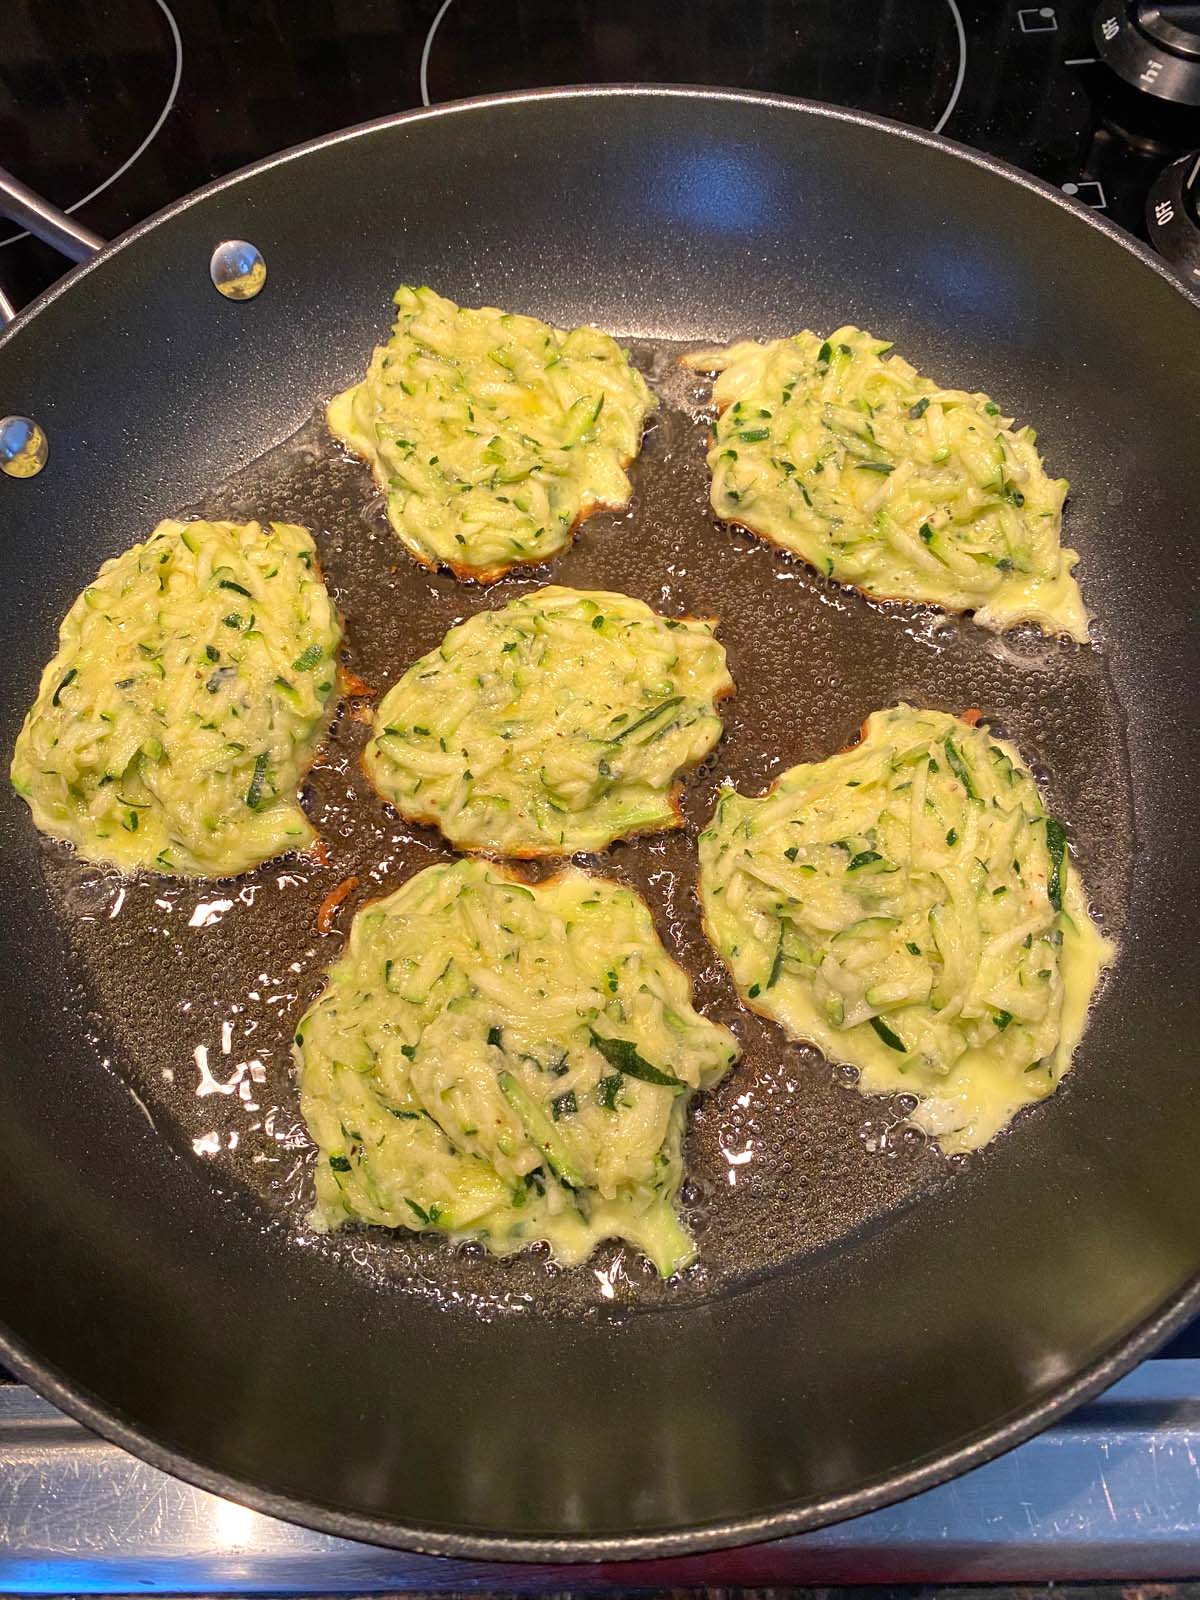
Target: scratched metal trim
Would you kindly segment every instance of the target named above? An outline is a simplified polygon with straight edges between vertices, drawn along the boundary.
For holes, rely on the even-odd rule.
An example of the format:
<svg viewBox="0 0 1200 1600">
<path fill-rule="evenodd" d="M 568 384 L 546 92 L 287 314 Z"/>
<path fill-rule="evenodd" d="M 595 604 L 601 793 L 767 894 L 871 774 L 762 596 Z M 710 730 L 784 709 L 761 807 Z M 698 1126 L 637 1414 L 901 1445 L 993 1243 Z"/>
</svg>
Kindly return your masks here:
<svg viewBox="0 0 1200 1600">
<path fill-rule="evenodd" d="M 175 1480 L 93 1434 L 22 1385 L 0 1387 L 0 1591 L 9 1594 L 261 1594 L 306 1591 L 329 1595 L 487 1590 L 605 1594 L 632 1589 L 827 1583 L 1162 1579 L 1192 1577 L 1200 1568 L 1200 1360 L 1148 1361 L 1090 1404 L 1008 1454 L 906 1502 L 818 1531 L 758 1546 L 676 1559 L 579 1567 L 472 1562 L 408 1554 L 324 1535 L 275 1520 Z"/>
</svg>

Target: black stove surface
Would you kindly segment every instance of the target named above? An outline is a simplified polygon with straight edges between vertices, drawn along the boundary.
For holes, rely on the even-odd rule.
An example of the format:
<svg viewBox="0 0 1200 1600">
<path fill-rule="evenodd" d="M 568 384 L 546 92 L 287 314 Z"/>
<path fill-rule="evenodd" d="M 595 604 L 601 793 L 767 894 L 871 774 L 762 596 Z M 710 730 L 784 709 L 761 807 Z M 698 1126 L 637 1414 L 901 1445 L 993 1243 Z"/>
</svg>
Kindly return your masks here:
<svg viewBox="0 0 1200 1600">
<path fill-rule="evenodd" d="M 1173 106 L 1124 86 L 1094 55 L 1091 0 L 1025 7 L 1011 0 L 625 0 L 275 0 L 7 0 L 0 49 L 0 162 L 101 233 L 110 236 L 205 181 L 314 135 L 407 107 L 509 88 L 569 82 L 640 81 L 719 84 L 801 95 L 883 114 L 976 145 L 1040 176 L 1142 236 L 1147 189 L 1166 162 L 1200 144 L 1200 109 Z M 18 302 L 46 287 L 60 269 L 48 251 L 0 223 L 0 282 Z"/>
<path fill-rule="evenodd" d="M 721 85 L 787 93 L 854 106 L 930 128 L 944 121 L 958 96 L 960 55 L 958 20 L 947 0 L 814 0 L 698 5 L 685 0 L 608 0 L 587 5 L 568 0 L 499 4 L 486 0 L 453 0 L 440 18 L 428 55 L 424 89 L 431 100 L 557 83 L 645 81 Z"/>
<path fill-rule="evenodd" d="M 1180 108 L 1126 87 L 1097 58 L 1091 35 L 1094 0 L 1028 6 L 1013 0 L 581 0 L 193 0 L 5 0 L 0 43 L 0 163 L 103 235 L 111 236 L 201 184 L 294 143 L 393 111 L 479 93 L 568 82 L 638 81 L 716 84 L 799 95 L 883 114 L 992 152 L 1057 186 L 1142 237 L 1149 186 L 1167 163 L 1200 145 L 1200 108 Z M 63 265 L 49 250 L 0 220 L 0 284 L 19 305 L 55 280 Z M 1200 1322 L 1164 1353 L 1200 1357 Z"/>
</svg>

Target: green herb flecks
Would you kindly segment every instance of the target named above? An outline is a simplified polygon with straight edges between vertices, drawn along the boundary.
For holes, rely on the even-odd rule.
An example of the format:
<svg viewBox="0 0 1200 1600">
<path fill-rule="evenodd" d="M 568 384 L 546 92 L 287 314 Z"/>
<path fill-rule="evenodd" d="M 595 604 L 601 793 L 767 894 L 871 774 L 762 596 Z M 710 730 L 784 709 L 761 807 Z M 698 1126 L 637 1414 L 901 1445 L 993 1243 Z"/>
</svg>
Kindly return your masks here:
<svg viewBox="0 0 1200 1600">
<path fill-rule="evenodd" d="M 52 704 L 57 707 L 61 704 L 61 694 L 78 675 L 78 670 L 72 667 L 62 678 L 52 697 Z"/>
<path fill-rule="evenodd" d="M 879 862 L 883 859 L 880 853 L 870 849 L 866 849 L 854 855 L 848 863 L 847 873 L 860 871 L 864 868 Z"/>
<path fill-rule="evenodd" d="M 617 1072 L 603 1077 L 598 1082 L 596 1092 L 599 1103 L 602 1107 L 610 1111 L 616 1111 L 616 1101 L 624 1081 L 621 1073 Z"/>
<path fill-rule="evenodd" d="M 901 1037 L 880 1017 L 874 1016 L 869 1019 L 870 1026 L 886 1046 L 900 1053 L 907 1053 L 907 1047 Z"/>
<path fill-rule="evenodd" d="M 1066 832 L 1062 824 L 1052 817 L 1046 817 L 1046 839 L 1050 860 L 1050 870 L 1047 882 L 1047 895 L 1054 910 L 1059 913 L 1063 908 L 1063 896 L 1067 850 Z"/>
<path fill-rule="evenodd" d="M 610 1065 L 618 1072 L 650 1084 L 666 1087 L 678 1093 L 686 1091 L 688 1086 L 674 1075 L 663 1071 L 649 1063 L 640 1055 L 633 1044 L 626 1040 L 602 1036 L 591 1029 L 590 1041 Z"/>
<path fill-rule="evenodd" d="M 262 803 L 264 782 L 269 760 L 269 752 L 264 751 L 257 756 L 251 780 L 245 796 L 245 805 L 252 810 L 257 810 Z"/>
</svg>

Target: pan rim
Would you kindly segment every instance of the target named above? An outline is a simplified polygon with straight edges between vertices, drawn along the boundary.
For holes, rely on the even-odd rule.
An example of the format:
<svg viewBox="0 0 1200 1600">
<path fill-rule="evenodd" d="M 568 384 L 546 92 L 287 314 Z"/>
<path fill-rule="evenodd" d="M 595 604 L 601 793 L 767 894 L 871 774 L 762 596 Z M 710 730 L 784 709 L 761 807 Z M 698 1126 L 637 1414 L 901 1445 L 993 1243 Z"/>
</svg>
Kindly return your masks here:
<svg viewBox="0 0 1200 1600">
<path fill-rule="evenodd" d="M 93 256 L 71 268 L 20 311 L 0 333 L 0 351 L 45 309 L 87 275 L 144 236 L 207 199 L 246 180 L 322 150 L 396 126 L 463 115 L 496 107 L 548 101 L 599 100 L 611 98 L 688 99 L 752 104 L 834 122 L 844 122 L 873 129 L 947 154 L 1035 193 L 1137 259 L 1191 305 L 1200 311 L 1200 294 L 1174 273 L 1150 246 L 1093 209 L 1073 200 L 1053 185 L 997 157 L 950 138 L 879 115 L 802 98 L 756 91 L 692 85 L 616 83 L 580 86 L 556 86 L 469 97 L 423 106 L 354 124 L 279 151 L 207 183 L 163 207 L 106 242 Z"/>
<path fill-rule="evenodd" d="M 564 1565 L 671 1559 L 792 1536 L 870 1512 L 928 1490 L 997 1457 L 1105 1390 L 1200 1312 L 1200 1270 L 1151 1315 L 1063 1385 L 1036 1402 L 971 1435 L 952 1451 L 918 1462 L 873 1483 L 799 1506 L 775 1508 L 751 1517 L 720 1519 L 696 1526 L 639 1533 L 560 1536 L 478 1534 L 423 1524 L 413 1525 L 308 1501 L 229 1475 L 165 1447 L 67 1381 L 0 1326 L 0 1359 L 30 1386 L 81 1424 L 155 1467 L 198 1488 L 326 1534 L 435 1557 Z M 787 96 L 705 86 L 616 84 L 555 87 L 474 97 L 409 110 L 340 129 L 276 153 L 187 194 L 123 232 L 33 300 L 0 335 L 0 354 L 38 315 L 92 271 L 203 200 L 289 162 L 397 126 L 544 100 L 589 102 L 613 98 L 685 99 L 755 105 L 829 122 L 847 122 L 938 150 L 1042 196 L 1135 258 L 1200 312 L 1200 297 L 1139 240 L 1045 182 L 1000 159 L 937 134 L 865 112 Z"/>
</svg>

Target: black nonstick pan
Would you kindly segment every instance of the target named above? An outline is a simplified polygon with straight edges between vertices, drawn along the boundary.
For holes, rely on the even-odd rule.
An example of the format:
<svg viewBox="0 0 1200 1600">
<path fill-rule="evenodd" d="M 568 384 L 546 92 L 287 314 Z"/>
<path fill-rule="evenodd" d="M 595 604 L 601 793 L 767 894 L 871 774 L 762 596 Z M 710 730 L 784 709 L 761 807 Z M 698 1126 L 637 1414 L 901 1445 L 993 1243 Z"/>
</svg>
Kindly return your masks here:
<svg viewBox="0 0 1200 1600">
<path fill-rule="evenodd" d="M 570 325 L 589 320 L 624 337 L 665 398 L 639 463 L 631 512 L 593 517 L 552 571 L 553 582 L 625 589 L 665 609 L 719 615 L 738 689 L 717 754 L 686 791 L 687 831 L 617 847 L 591 865 L 639 885 L 707 1011 L 737 1027 L 743 1063 L 697 1111 L 687 1150 L 700 1265 L 666 1286 L 614 1248 L 572 1273 L 532 1253 L 504 1265 L 412 1236 L 307 1233 L 308 1152 L 288 1071 L 288 1037 L 361 902 L 445 853 L 433 832 L 399 826 L 363 788 L 355 758 L 366 729 L 342 715 L 307 795 L 331 863 L 280 862 L 234 884 L 124 883 L 40 842 L 15 795 L 0 796 L 0 1320 L 0 1358 L 72 1414 L 161 1467 L 264 1510 L 345 1535 L 448 1554 L 550 1560 L 656 1557 L 804 1530 L 917 1491 L 998 1453 L 1102 1388 L 1200 1309 L 1196 795 L 1200 789 L 1196 625 L 1200 456 L 1200 305 L 1137 244 L 1036 182 L 951 144 L 869 117 L 771 97 L 693 90 L 610 89 L 508 96 L 400 116 L 275 157 L 171 207 L 76 270 L 0 337 L 0 412 L 34 418 L 49 442 L 44 472 L 1 482 L 0 744 L 6 760 L 62 613 L 102 560 L 186 509 L 308 522 L 348 623 L 349 667 L 380 690 L 454 619 L 547 579 L 543 571 L 483 591 L 415 568 L 386 529 L 366 470 L 332 448 L 316 408 L 362 369 L 401 280 Z M 982 1153 L 950 1163 L 909 1128 L 904 1101 L 864 1100 L 823 1061 L 740 1009 L 696 922 L 693 842 L 724 776 L 757 793 L 780 768 L 843 746 L 869 711 L 903 697 L 953 710 L 976 705 L 1034 761 L 1119 955 L 1067 1084 Z M 1080 650 L 1023 632 L 1001 639 L 916 608 L 873 606 L 713 521 L 706 508 L 705 384 L 676 364 L 688 344 L 846 323 L 892 338 L 913 363 L 1034 423 L 1051 470 L 1072 480 L 1067 525 L 1097 641 Z M 237 304 L 213 292 L 209 257 L 228 238 L 258 246 L 269 274 L 259 297 Z M 360 880 L 331 935 L 316 932 L 316 905 L 347 875 Z"/>
</svg>

